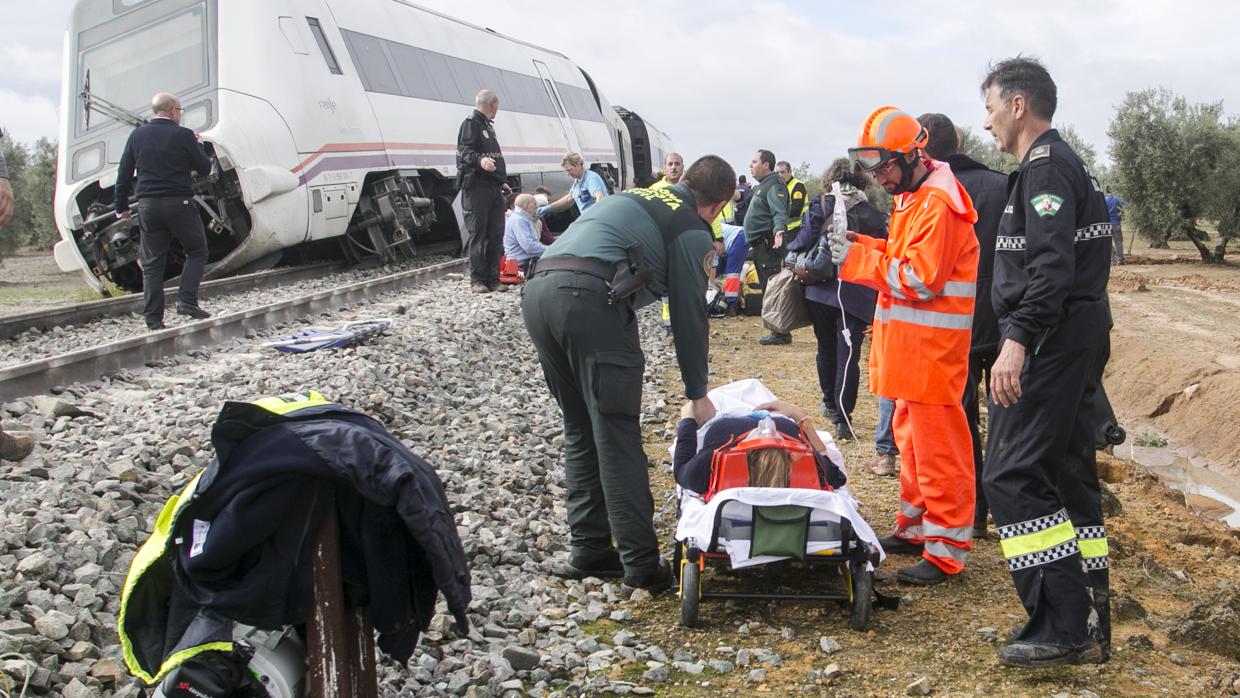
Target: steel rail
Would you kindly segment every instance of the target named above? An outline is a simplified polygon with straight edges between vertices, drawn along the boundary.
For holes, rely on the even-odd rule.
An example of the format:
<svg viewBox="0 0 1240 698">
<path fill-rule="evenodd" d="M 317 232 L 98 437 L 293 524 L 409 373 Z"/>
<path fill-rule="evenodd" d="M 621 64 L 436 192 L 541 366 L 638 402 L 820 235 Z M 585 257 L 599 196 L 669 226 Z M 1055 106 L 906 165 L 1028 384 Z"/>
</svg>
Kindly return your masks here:
<svg viewBox="0 0 1240 698">
<path fill-rule="evenodd" d="M 140 292 L 111 298 L 8 316 L 0 318 L 0 340 L 11 339 L 31 329 L 48 330 L 54 327 L 84 324 L 97 319 L 131 313 L 141 313 L 143 308 L 143 297 Z M 269 270 L 208 281 L 201 284 L 199 294 L 204 299 L 241 291 L 262 288 L 314 278 L 342 271 L 350 267 L 342 262 L 326 262 L 302 266 Z M 175 295 L 176 286 L 169 286 L 164 290 Z"/>
<path fill-rule="evenodd" d="M 437 279 L 465 268 L 468 260 L 460 259 L 351 284 L 303 296 L 140 335 L 107 344 L 0 369 L 0 402 L 45 393 L 55 386 L 95 380 L 106 374 L 136 367 L 242 336 L 249 331 L 261 331 L 273 324 L 291 321 L 303 316 L 333 311 L 340 306 L 401 289 L 414 284 Z"/>
</svg>

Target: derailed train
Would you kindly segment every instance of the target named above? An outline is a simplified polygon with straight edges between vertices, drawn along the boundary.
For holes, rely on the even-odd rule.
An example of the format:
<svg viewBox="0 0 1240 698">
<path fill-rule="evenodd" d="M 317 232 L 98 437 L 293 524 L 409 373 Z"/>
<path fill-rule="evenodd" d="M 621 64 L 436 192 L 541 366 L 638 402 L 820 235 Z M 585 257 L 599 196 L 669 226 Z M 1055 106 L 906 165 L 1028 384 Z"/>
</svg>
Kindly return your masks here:
<svg viewBox="0 0 1240 698">
<path fill-rule="evenodd" d="M 456 249 L 464 236 L 455 169 L 455 135 L 479 88 L 494 89 L 502 99 L 497 125 L 512 187 L 529 191 L 542 184 L 559 193 L 570 184 L 559 165 L 564 152 L 580 152 L 591 167 L 620 189 L 644 183 L 672 147 L 667 136 L 627 109 L 612 107 L 587 73 L 562 55 L 400 0 L 77 0 L 66 35 L 55 213 L 62 239 L 55 247 L 55 258 L 63 271 L 80 270 L 96 291 L 141 289 L 137 222 L 117 219 L 111 208 L 117 165 L 130 131 L 149 113 L 149 97 L 160 90 L 176 93 L 184 108 L 182 124 L 199 132 L 213 164 L 211 175 L 195 179 L 195 199 L 205 224 L 209 246 L 208 278 L 271 267 L 287 255 L 397 258 Z M 168 276 L 179 274 L 179 260 L 170 259 Z"/>
</svg>

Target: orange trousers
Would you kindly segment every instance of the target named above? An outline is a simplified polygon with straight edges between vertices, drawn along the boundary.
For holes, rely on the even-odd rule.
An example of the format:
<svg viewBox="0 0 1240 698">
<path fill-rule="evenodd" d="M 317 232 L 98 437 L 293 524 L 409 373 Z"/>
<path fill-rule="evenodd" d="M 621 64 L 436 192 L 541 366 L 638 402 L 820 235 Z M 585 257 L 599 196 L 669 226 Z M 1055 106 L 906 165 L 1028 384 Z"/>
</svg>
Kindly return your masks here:
<svg viewBox="0 0 1240 698">
<path fill-rule="evenodd" d="M 971 435 L 962 405 L 935 405 L 897 399 L 893 419 L 893 431 L 901 459 L 900 474 L 900 511 L 897 517 L 896 536 L 924 545 L 923 557 L 948 574 L 956 574 L 963 570 L 967 552 L 972 548 L 972 532 L 976 494 Z"/>
</svg>

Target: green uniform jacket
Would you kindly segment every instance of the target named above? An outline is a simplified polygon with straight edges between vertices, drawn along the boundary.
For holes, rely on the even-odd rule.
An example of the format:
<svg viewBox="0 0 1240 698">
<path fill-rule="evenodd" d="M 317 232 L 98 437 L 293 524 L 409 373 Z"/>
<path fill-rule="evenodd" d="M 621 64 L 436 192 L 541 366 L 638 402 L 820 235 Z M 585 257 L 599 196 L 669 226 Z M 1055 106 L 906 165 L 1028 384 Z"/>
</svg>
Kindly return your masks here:
<svg viewBox="0 0 1240 698">
<path fill-rule="evenodd" d="M 668 299 L 675 347 L 687 398 L 694 399 L 704 397 L 707 388 L 708 318 L 704 299 L 709 267 L 714 253 L 709 224 L 697 217 L 695 200 L 685 185 L 677 184 L 665 189 L 633 189 L 616 196 L 606 197 L 593 206 L 547 249 L 542 259 L 565 255 L 596 259 L 612 265 L 627 258 L 625 249 L 634 243 L 641 244 L 645 263 L 654 273 L 649 285 L 634 296 L 634 307 L 643 307 L 664 296 Z M 686 205 L 693 216 L 668 216 L 669 220 L 685 220 L 681 230 L 662 231 L 646 208 L 651 205 L 665 205 L 678 213 Z M 670 245 L 664 243 L 664 232 L 674 236 Z"/>
<path fill-rule="evenodd" d="M 750 244 L 762 239 L 773 240 L 773 232 L 787 230 L 789 212 L 788 191 L 776 173 L 772 172 L 762 179 L 752 196 L 744 220 L 743 226 L 746 232 L 746 237 Z"/>
</svg>

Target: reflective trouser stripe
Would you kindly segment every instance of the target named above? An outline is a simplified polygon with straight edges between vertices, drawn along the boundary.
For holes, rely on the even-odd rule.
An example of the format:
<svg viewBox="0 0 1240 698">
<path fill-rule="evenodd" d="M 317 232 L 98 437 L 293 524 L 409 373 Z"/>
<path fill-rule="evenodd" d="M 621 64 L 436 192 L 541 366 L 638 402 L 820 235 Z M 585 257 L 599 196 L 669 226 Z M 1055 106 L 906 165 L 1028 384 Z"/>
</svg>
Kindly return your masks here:
<svg viewBox="0 0 1240 698">
<path fill-rule="evenodd" d="M 1105 534 L 1105 528 L 1101 526 L 1088 526 L 1075 529 L 1079 548 L 1087 570 L 1092 571 L 1105 569 L 1109 567 L 1109 544 Z"/>
<path fill-rule="evenodd" d="M 999 542 L 1005 558 L 1011 559 L 1019 556 L 1032 554 L 1049 550 L 1070 541 L 1075 541 L 1075 533 L 1069 520 L 1063 523 L 1038 531 L 1003 539 Z"/>
<path fill-rule="evenodd" d="M 969 548 L 964 547 L 960 547 L 936 540 L 926 539 L 924 550 L 927 555 L 943 558 L 950 558 L 962 564 L 966 561 Z"/>
<path fill-rule="evenodd" d="M 902 501 L 900 503 L 900 515 L 910 518 L 917 518 L 923 515 L 926 509 L 914 506 L 908 502 Z"/>
<path fill-rule="evenodd" d="M 670 304 L 668 300 L 664 299 L 661 306 L 661 317 L 665 324 L 670 323 Z"/>
<path fill-rule="evenodd" d="M 940 526 L 927 520 L 924 524 L 924 536 L 928 538 L 940 538 L 964 543 L 972 540 L 972 535 L 973 529 L 972 525 L 962 527 L 948 528 Z"/>
<path fill-rule="evenodd" d="M 1078 546 L 1083 557 L 1088 558 L 1098 558 L 1108 556 L 1109 552 L 1108 540 L 1104 539 L 1086 540 L 1088 539 L 1078 539 Z"/>
<path fill-rule="evenodd" d="M 727 274 L 725 277 L 723 287 L 725 298 L 728 300 L 736 300 L 739 296 L 741 286 L 739 273 Z"/>
</svg>

